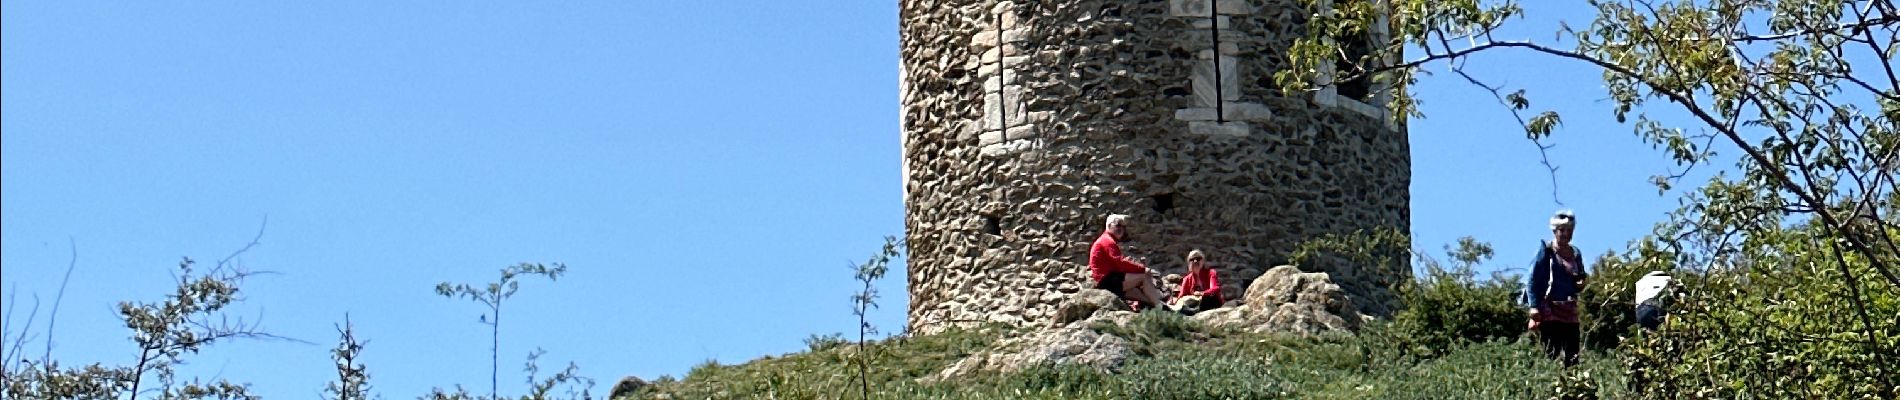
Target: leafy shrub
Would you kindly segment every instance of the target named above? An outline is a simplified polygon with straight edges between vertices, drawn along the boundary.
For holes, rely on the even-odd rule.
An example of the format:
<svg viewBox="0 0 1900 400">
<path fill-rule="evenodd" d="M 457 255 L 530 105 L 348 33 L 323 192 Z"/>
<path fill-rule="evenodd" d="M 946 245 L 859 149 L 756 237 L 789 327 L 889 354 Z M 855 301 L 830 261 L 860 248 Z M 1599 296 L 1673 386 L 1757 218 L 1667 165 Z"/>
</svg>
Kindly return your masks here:
<svg viewBox="0 0 1900 400">
<path fill-rule="evenodd" d="M 1606 253 L 1590 264 L 1591 274 L 1579 295 L 1582 343 L 1585 348 L 1603 351 L 1615 349 L 1624 339 L 1636 334 L 1634 290 L 1636 281 L 1652 270 L 1666 270 L 1670 268 L 1649 263 L 1629 261 L 1613 253 Z M 1640 247 L 1635 251 L 1639 254 L 1645 251 Z"/>
<path fill-rule="evenodd" d="M 1413 272 L 1408 263 L 1413 254 L 1410 235 L 1392 226 L 1381 226 L 1370 230 L 1359 230 L 1346 234 L 1328 234 L 1301 241 L 1288 255 L 1288 263 L 1301 266 L 1302 270 L 1319 270 L 1330 271 L 1343 266 L 1350 266 L 1371 279 L 1368 283 L 1349 280 L 1336 282 L 1349 291 L 1370 290 L 1373 298 L 1355 298 L 1361 312 L 1387 318 L 1403 307 L 1398 298 L 1378 296 L 1380 290 L 1396 293 L 1403 287 L 1412 283 Z"/>
<path fill-rule="evenodd" d="M 833 334 L 823 335 L 814 334 L 803 340 L 809 352 L 817 352 L 834 349 L 852 342 L 845 339 L 841 333 L 831 333 Z"/>
<path fill-rule="evenodd" d="M 1525 332 L 1526 313 L 1515 305 L 1516 294 L 1520 292 L 1522 285 L 1516 276 L 1497 274 L 1483 281 L 1477 279 L 1473 268 L 1494 255 L 1491 246 L 1468 237 L 1460 238 L 1457 248 L 1448 248 L 1448 254 L 1453 261 L 1449 268 L 1430 258 L 1421 257 L 1419 277 L 1413 283 L 1401 286 L 1400 293 L 1406 307 L 1395 315 L 1388 331 L 1375 333 L 1400 340 L 1406 354 L 1430 358 L 1464 343 L 1516 338 Z"/>
<path fill-rule="evenodd" d="M 225 309 L 242 299 L 240 287 L 244 279 L 255 274 L 231 264 L 230 259 L 256 245 L 255 241 L 202 273 L 194 269 L 196 261 L 185 257 L 177 266 L 174 291 L 158 302 L 120 302 L 119 316 L 132 331 L 131 339 L 138 358 L 133 366 L 112 366 L 96 363 L 77 368 L 60 366 L 57 360 L 0 360 L 0 398 L 19 399 L 136 399 L 143 395 L 169 399 L 180 398 L 255 399 L 246 385 L 225 380 L 179 382 L 174 367 L 183 364 L 186 358 L 213 344 L 238 339 L 273 339 L 277 337 L 261 331 L 256 324 L 231 319 Z M 19 344 L 16 340 L 10 355 L 17 355 Z"/>
<path fill-rule="evenodd" d="M 1734 398 L 1757 397 L 1819 398 L 1900 398 L 1900 369 L 1891 364 L 1900 345 L 1900 288 L 1885 282 L 1861 280 L 1855 286 L 1847 273 L 1864 278 L 1880 276 L 1866 260 L 1840 251 L 1833 240 L 1814 226 L 1758 232 L 1742 247 L 1750 262 L 1732 268 L 1677 275 L 1679 288 L 1668 320 L 1661 329 L 1625 344 L 1623 351 L 1633 387 L 1643 398 Z"/>
</svg>

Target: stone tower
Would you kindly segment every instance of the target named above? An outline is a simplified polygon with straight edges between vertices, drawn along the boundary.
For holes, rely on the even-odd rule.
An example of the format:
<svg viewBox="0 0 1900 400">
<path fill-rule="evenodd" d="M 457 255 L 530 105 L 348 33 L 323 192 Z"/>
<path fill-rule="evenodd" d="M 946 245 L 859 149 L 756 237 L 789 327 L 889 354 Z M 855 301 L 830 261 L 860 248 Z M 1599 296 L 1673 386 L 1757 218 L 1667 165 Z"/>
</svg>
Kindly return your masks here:
<svg viewBox="0 0 1900 400">
<path fill-rule="evenodd" d="M 1327 85 L 1315 92 L 1284 96 L 1271 77 L 1288 65 L 1284 53 L 1313 11 L 1291 0 L 900 0 L 900 88 L 909 272 L 909 328 L 928 333 L 956 324 L 991 321 L 1022 325 L 1047 321 L 1063 296 L 1089 286 L 1086 254 L 1110 213 L 1133 216 L 1124 250 L 1163 274 L 1182 274 L 1187 251 L 1202 248 L 1219 271 L 1229 299 L 1239 299 L 1246 284 L 1270 267 L 1284 263 L 1295 245 L 1315 236 L 1385 226 L 1409 233 L 1410 152 L 1405 128 L 1386 122 L 1384 84 L 1373 80 Z M 1331 262 L 1301 267 L 1330 273 L 1369 315 L 1387 314 L 1394 298 L 1383 286 L 1399 268 Z"/>
</svg>

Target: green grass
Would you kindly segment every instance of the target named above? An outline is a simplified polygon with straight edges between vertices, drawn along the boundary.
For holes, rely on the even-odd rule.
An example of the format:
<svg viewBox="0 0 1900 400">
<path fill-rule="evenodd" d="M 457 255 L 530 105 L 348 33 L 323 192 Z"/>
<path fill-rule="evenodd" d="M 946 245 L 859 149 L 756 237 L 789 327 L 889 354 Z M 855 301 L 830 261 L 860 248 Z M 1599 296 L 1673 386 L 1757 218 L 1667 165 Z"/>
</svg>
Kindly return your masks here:
<svg viewBox="0 0 1900 400">
<path fill-rule="evenodd" d="M 987 373 L 931 385 L 916 382 L 1018 331 L 995 327 L 885 340 L 868 346 L 872 399 L 1365 399 L 1556 398 L 1560 391 L 1574 398 L 1624 398 L 1624 375 L 1616 359 L 1599 354 L 1588 354 L 1583 366 L 1563 372 L 1526 340 L 1460 344 L 1428 359 L 1407 355 L 1405 340 L 1375 323 L 1358 335 L 1289 336 L 1206 329 L 1188 320 L 1160 312 L 1140 315 L 1125 326 L 1102 325 L 1093 328 L 1129 339 L 1134 354 L 1118 371 L 1108 372 L 1073 366 L 1043 366 L 1007 374 Z M 805 399 L 859 398 L 854 346 L 836 346 L 733 365 L 706 364 L 695 368 L 682 379 L 663 378 L 637 394 L 639 398 L 697 399 L 746 398 Z"/>
</svg>

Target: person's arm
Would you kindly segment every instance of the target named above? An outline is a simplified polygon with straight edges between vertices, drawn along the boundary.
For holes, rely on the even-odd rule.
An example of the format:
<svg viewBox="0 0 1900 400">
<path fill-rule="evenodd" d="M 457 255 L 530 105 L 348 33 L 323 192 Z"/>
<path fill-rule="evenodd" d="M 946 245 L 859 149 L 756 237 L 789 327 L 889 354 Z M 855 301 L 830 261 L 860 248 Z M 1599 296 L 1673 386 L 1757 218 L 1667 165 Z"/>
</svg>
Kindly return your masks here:
<svg viewBox="0 0 1900 400">
<path fill-rule="evenodd" d="M 1204 297 L 1214 297 L 1219 295 L 1220 291 L 1220 287 L 1216 275 L 1216 271 L 1209 269 L 1206 273 L 1207 282 L 1206 283 L 1207 288 L 1200 293 Z"/>
<path fill-rule="evenodd" d="M 1147 269 L 1144 265 L 1124 257 L 1119 259 L 1118 260 L 1123 268 L 1120 272 L 1138 274 L 1144 274 L 1148 272 Z"/>
<path fill-rule="evenodd" d="M 1535 312 L 1542 308 L 1551 274 L 1547 260 L 1549 255 L 1549 246 L 1540 244 L 1540 249 L 1532 264 L 1529 289 L 1532 311 Z"/>
<path fill-rule="evenodd" d="M 1088 263 L 1088 267 L 1091 273 L 1093 273 L 1102 268 L 1110 257 L 1108 256 L 1106 248 L 1098 242 L 1092 245 L 1089 254 Z"/>
<path fill-rule="evenodd" d="M 1112 272 L 1141 274 L 1147 272 L 1146 267 L 1139 263 L 1133 261 L 1120 251 L 1119 246 L 1113 246 L 1109 247 L 1109 265 Z"/>
<path fill-rule="evenodd" d="M 1578 256 L 1577 260 L 1578 270 L 1576 278 L 1577 289 L 1580 294 L 1589 275 L 1586 263 L 1584 263 L 1583 254 L 1580 250 L 1572 246 L 1572 252 Z"/>
</svg>

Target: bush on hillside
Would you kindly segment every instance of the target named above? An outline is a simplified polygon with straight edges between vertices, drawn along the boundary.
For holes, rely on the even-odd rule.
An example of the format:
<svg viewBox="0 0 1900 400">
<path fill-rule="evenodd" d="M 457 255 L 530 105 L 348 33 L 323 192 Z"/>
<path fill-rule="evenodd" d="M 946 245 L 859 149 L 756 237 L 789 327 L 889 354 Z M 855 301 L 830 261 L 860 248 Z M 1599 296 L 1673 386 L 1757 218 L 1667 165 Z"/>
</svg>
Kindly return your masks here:
<svg viewBox="0 0 1900 400">
<path fill-rule="evenodd" d="M 230 263 L 233 254 L 204 271 L 195 270 L 196 261 L 184 257 L 174 275 L 175 289 L 158 302 L 119 302 L 119 317 L 132 332 L 131 337 L 136 362 L 129 366 L 114 366 L 98 363 L 76 367 L 60 365 L 57 359 L 32 360 L 21 355 L 19 349 L 25 338 L 7 330 L 0 337 L 11 339 L 10 349 L 0 354 L 0 399 L 136 399 L 140 397 L 183 398 L 255 399 L 248 385 L 223 379 L 182 381 L 174 369 L 208 346 L 238 339 L 274 339 L 279 338 L 263 331 L 255 324 L 231 317 L 227 309 L 243 299 L 240 288 L 244 279 L 255 274 Z M 247 246 L 236 252 L 240 254 L 251 247 Z"/>
<path fill-rule="evenodd" d="M 1891 363 L 1900 357 L 1887 350 L 1900 348 L 1900 288 L 1883 281 L 1867 260 L 1840 252 L 1822 231 L 1811 225 L 1756 233 L 1742 247 L 1745 262 L 1715 270 L 1677 274 L 1680 289 L 1674 295 L 1670 318 L 1660 330 L 1639 336 L 1622 347 L 1634 387 L 1644 398 L 1742 398 L 1746 397 L 1827 398 L 1900 398 L 1900 368 Z M 1850 284 L 1847 270 L 1864 279 Z"/>
<path fill-rule="evenodd" d="M 1591 274 L 1580 295 L 1581 340 L 1584 348 L 1602 351 L 1613 350 L 1624 340 L 1635 334 L 1636 327 L 1634 311 L 1634 289 L 1636 281 L 1652 270 L 1668 270 L 1669 268 L 1649 263 L 1629 261 L 1613 253 L 1605 253 L 1594 262 L 1588 264 Z M 1639 248 L 1637 254 L 1644 252 Z"/>
<path fill-rule="evenodd" d="M 813 334 L 803 340 L 808 352 L 816 352 L 829 350 L 852 343 L 843 337 L 842 333 L 834 333 L 826 335 Z"/>
<path fill-rule="evenodd" d="M 984 347 L 1010 332 L 984 331 L 951 331 L 934 335 L 895 338 L 872 344 L 880 348 L 871 380 L 873 397 L 881 399 L 1197 399 L 1206 398 L 1251 399 L 1317 398 L 1321 399 L 1574 398 L 1620 398 L 1621 368 L 1612 358 L 1592 357 L 1579 367 L 1563 370 L 1526 340 L 1455 345 L 1434 359 L 1411 362 L 1379 362 L 1361 351 L 1369 336 L 1340 334 L 1302 336 L 1231 331 L 1197 339 L 1195 325 L 1183 324 L 1161 312 L 1141 315 L 1117 331 L 1151 338 L 1149 354 L 1133 354 L 1116 373 L 1081 365 L 1040 365 L 1009 373 L 981 372 L 957 380 L 928 384 L 917 381 Z M 842 391 L 856 388 L 849 346 L 827 351 L 799 353 L 725 366 L 710 364 L 697 368 L 681 382 L 662 377 L 634 398 L 766 398 L 799 399 L 837 398 Z M 1369 327 L 1381 330 L 1384 322 Z"/>
<path fill-rule="evenodd" d="M 1406 308 L 1395 315 L 1388 329 L 1373 334 L 1389 334 L 1404 341 L 1406 354 L 1427 358 L 1436 356 L 1463 343 L 1481 343 L 1494 340 L 1516 338 L 1525 332 L 1526 313 L 1515 304 L 1516 295 L 1522 288 L 1519 278 L 1510 275 L 1496 274 L 1485 280 L 1476 279 L 1475 267 L 1495 255 L 1491 246 L 1468 237 L 1460 238 L 1456 248 L 1448 247 L 1448 255 L 1453 262 L 1448 268 L 1433 259 L 1421 257 L 1419 276 L 1414 282 L 1400 287 L 1400 294 Z"/>
</svg>

